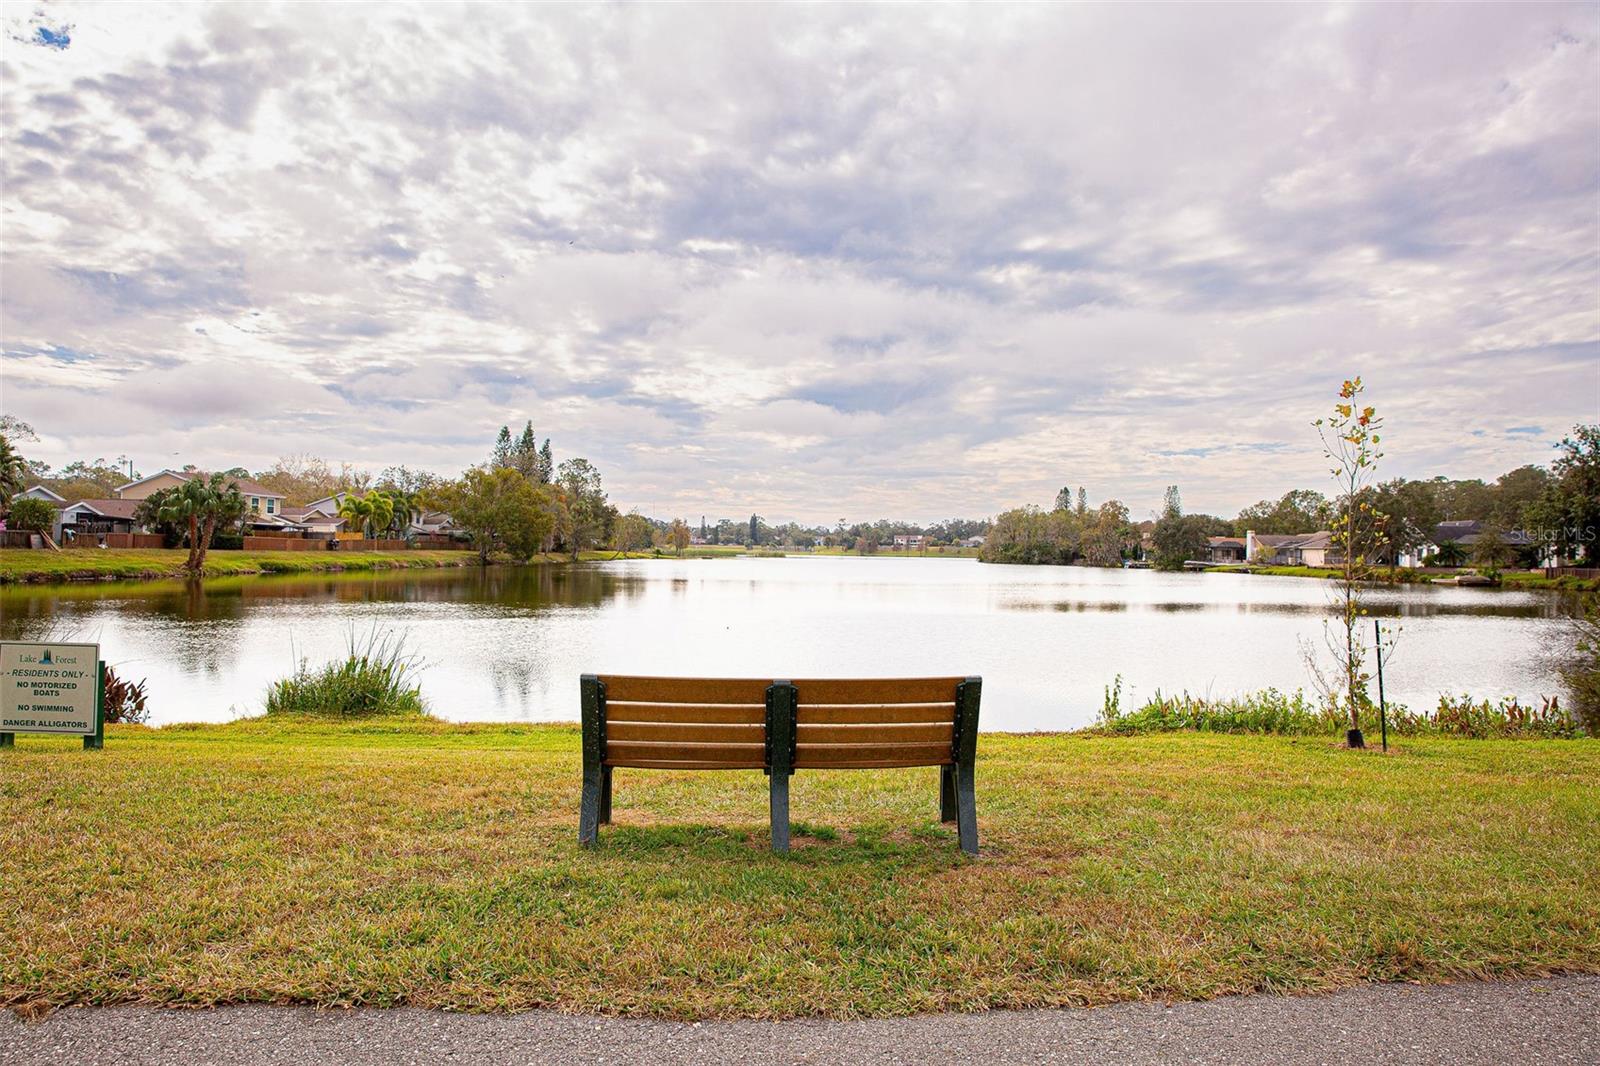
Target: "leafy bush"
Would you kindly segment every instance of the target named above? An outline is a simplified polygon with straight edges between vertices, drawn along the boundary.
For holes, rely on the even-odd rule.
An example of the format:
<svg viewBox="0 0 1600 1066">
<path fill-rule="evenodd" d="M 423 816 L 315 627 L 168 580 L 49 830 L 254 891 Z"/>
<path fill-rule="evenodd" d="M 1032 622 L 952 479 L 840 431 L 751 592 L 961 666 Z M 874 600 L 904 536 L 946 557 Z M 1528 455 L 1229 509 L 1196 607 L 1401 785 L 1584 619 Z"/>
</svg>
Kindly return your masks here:
<svg viewBox="0 0 1600 1066">
<path fill-rule="evenodd" d="M 1221 699 L 1189 696 L 1163 696 L 1159 691 L 1139 709 L 1126 712 L 1121 709 L 1121 677 L 1107 690 L 1096 729 L 1118 735 L 1179 731 L 1339 736 L 1349 725 L 1345 714 L 1308 700 L 1300 690 L 1288 695 L 1271 688 L 1256 693 Z M 1413 713 L 1400 704 L 1387 709 L 1387 732 L 1397 735 L 1439 735 L 1478 738 L 1541 738 L 1564 739 L 1596 734 L 1565 711 L 1555 697 L 1545 698 L 1538 707 L 1524 706 L 1511 696 L 1497 702 L 1442 695 L 1434 713 Z M 1371 734 L 1380 730 L 1376 707 L 1362 715 L 1362 728 Z"/>
<path fill-rule="evenodd" d="M 426 707 L 415 678 L 421 667 L 420 660 L 406 650 L 403 638 L 375 629 L 363 639 L 350 633 L 346 658 L 312 669 L 303 657 L 294 674 L 270 685 L 265 703 L 267 715 L 287 714 L 339 718 L 347 718 L 425 714 Z"/>
<path fill-rule="evenodd" d="M 1572 694 L 1578 718 L 1592 736 L 1600 736 L 1600 596 L 1592 595 L 1584 598 L 1583 608 L 1575 619 L 1574 650 L 1571 660 L 1562 671 L 1563 678 Z"/>
<path fill-rule="evenodd" d="M 39 533 L 49 532 L 55 523 L 56 509 L 47 501 L 30 497 L 13 499 L 7 520 L 7 527 L 11 529 Z"/>
<path fill-rule="evenodd" d="M 213 535 L 210 545 L 212 549 L 223 550 L 242 550 L 244 545 L 243 535 L 218 532 Z"/>
<path fill-rule="evenodd" d="M 125 681 L 118 677 L 113 668 L 108 664 L 104 669 L 103 703 L 104 720 L 107 724 L 122 723 L 140 724 L 148 719 L 146 687 L 147 679 L 135 683 Z"/>
<path fill-rule="evenodd" d="M 1178 731 L 1237 733 L 1265 733 L 1307 735 L 1333 734 L 1341 731 L 1342 718 L 1327 712 L 1310 702 L 1301 691 L 1286 694 L 1270 688 L 1254 694 L 1226 699 L 1212 699 L 1185 694 L 1169 697 L 1158 692 L 1138 710 L 1123 712 L 1120 707 L 1121 681 L 1119 677 L 1114 688 L 1108 689 L 1099 724 L 1105 731 L 1120 734 Z"/>
<path fill-rule="evenodd" d="M 1563 709 L 1556 697 L 1544 698 L 1539 707 L 1524 707 L 1513 697 L 1507 697 L 1496 704 L 1486 699 L 1475 704 L 1466 694 L 1456 698 L 1443 693 L 1434 717 L 1419 719 L 1408 731 L 1481 738 L 1496 737 L 1533 737 L 1566 739 L 1585 735 L 1585 731 L 1576 720 Z"/>
</svg>

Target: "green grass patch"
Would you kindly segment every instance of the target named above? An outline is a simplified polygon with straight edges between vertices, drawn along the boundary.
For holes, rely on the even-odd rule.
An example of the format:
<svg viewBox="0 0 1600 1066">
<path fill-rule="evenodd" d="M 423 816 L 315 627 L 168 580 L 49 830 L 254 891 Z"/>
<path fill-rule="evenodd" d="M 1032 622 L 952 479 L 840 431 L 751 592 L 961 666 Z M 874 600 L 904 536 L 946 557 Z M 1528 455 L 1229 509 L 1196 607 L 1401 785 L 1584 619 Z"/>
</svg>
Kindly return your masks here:
<svg viewBox="0 0 1600 1066">
<path fill-rule="evenodd" d="M 984 734 L 977 749 L 981 859 L 962 858 L 952 828 L 938 822 L 937 771 L 800 772 L 791 797 L 798 828 L 788 858 L 768 853 L 765 780 L 760 772 L 617 771 L 614 816 L 593 853 L 576 847 L 580 744 L 575 726 L 474 725 L 388 718 L 349 723 L 259 720 L 182 728 L 110 727 L 103 752 L 84 752 L 75 740 L 24 736 L 0 758 L 0 1002 L 16 1007 L 125 1002 L 196 1005 L 243 1001 L 426 1006 L 469 1010 L 546 1008 L 679 1017 L 887 1016 L 930 1011 L 1096 1004 L 1135 998 L 1191 999 L 1254 991 L 1310 992 L 1381 980 L 1431 981 L 1600 969 L 1600 741 L 1405 739 L 1388 755 L 1345 751 L 1327 738 L 1176 733 L 1135 737 Z"/>
<path fill-rule="evenodd" d="M 146 580 L 182 578 L 186 549 L 71 549 L 58 552 L 26 549 L 0 549 L 0 584 L 119 580 Z M 204 570 L 205 577 L 476 566 L 480 564 L 475 552 L 420 549 L 414 550 L 361 552 L 331 551 L 247 551 L 213 550 L 208 553 Z M 588 551 L 580 555 L 580 561 L 654 557 L 643 553 Z M 569 555 L 535 555 L 530 564 L 559 564 L 572 561 Z M 508 562 L 497 557 L 495 563 Z"/>
</svg>

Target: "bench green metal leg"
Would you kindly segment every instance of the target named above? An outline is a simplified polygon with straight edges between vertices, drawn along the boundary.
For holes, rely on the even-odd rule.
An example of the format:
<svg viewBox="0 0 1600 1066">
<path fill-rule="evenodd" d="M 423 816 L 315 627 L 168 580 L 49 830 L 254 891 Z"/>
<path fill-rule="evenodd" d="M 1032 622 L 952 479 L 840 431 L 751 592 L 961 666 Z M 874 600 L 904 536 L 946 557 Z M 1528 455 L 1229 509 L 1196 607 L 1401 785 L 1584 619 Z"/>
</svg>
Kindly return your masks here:
<svg viewBox="0 0 1600 1066">
<path fill-rule="evenodd" d="M 974 766 L 967 764 L 955 767 L 958 814 L 958 832 L 960 847 L 963 852 L 973 856 L 978 854 L 978 836 L 975 805 Z"/>
<path fill-rule="evenodd" d="M 982 682 L 979 677 L 970 677 L 957 685 L 953 751 L 958 833 L 961 851 L 973 856 L 978 855 L 978 838 L 975 803 L 974 771 L 976 758 L 976 745 Z"/>
<path fill-rule="evenodd" d="M 767 738 L 766 769 L 769 775 L 769 801 L 772 851 L 783 855 L 789 851 L 790 837 L 789 806 L 789 779 L 793 769 L 798 697 L 796 687 L 787 680 L 776 680 L 766 691 L 766 734 Z"/>
<path fill-rule="evenodd" d="M 940 816 L 943 823 L 957 822 L 957 806 L 955 784 L 955 770 L 953 766 L 946 765 L 939 767 L 940 777 Z"/>
<path fill-rule="evenodd" d="M 776 853 L 783 854 L 789 852 L 790 838 L 789 807 L 789 775 L 774 771 L 770 776 L 769 792 L 770 802 L 770 815 L 772 850 Z"/>
<path fill-rule="evenodd" d="M 592 847 L 597 843 L 598 827 L 600 819 L 602 784 L 602 767 L 584 767 L 579 827 L 579 841 L 581 846 Z"/>
<path fill-rule="evenodd" d="M 595 675 L 584 675 L 580 682 L 582 721 L 582 742 L 583 772 L 579 827 L 579 846 L 590 847 L 596 846 L 599 823 L 610 820 L 610 768 L 605 766 L 605 705 L 604 686 Z"/>
</svg>

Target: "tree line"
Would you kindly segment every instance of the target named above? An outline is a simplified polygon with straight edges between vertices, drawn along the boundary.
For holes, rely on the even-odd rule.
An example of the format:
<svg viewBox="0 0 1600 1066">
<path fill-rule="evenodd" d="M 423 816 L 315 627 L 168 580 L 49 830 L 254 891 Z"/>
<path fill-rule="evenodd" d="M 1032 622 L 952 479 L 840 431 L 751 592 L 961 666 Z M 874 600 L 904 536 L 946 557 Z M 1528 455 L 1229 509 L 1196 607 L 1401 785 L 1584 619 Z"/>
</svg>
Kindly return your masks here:
<svg viewBox="0 0 1600 1066">
<path fill-rule="evenodd" d="M 1364 486 L 1353 496 L 1357 512 L 1374 515 L 1374 561 L 1395 565 L 1399 558 L 1434 543 L 1437 528 L 1447 521 L 1474 520 L 1484 524 L 1470 560 L 1491 567 L 1519 561 L 1531 566 L 1550 550 L 1593 566 L 1600 556 L 1600 425 L 1579 425 L 1557 445 L 1557 456 L 1548 468 L 1529 463 L 1494 479 L 1396 478 Z M 1186 561 L 1207 558 L 1209 537 L 1256 534 L 1301 534 L 1335 530 L 1342 518 L 1338 501 L 1311 488 L 1299 488 L 1243 508 L 1235 518 L 1183 511 L 1179 486 L 1169 486 L 1156 519 L 1133 523 L 1123 502 L 1114 499 L 1091 509 L 1085 487 L 1063 487 L 1049 510 L 1030 505 L 1003 512 L 995 518 L 979 558 L 992 562 L 1117 566 L 1128 560 L 1147 557 L 1156 568 L 1180 569 Z M 1464 548 L 1439 544 L 1441 564 L 1458 565 L 1469 560 Z"/>
</svg>

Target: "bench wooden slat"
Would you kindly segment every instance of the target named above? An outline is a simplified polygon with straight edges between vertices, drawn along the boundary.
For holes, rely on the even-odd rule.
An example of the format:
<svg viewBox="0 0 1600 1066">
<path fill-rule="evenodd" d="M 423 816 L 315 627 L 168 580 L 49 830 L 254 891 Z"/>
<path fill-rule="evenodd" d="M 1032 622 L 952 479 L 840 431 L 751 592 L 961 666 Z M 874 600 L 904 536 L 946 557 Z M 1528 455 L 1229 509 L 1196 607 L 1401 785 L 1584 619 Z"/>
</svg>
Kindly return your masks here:
<svg viewBox="0 0 1600 1066">
<path fill-rule="evenodd" d="M 895 704 L 954 701 L 957 686 L 964 677 L 891 679 L 887 678 L 794 680 L 801 709 L 810 704 Z"/>
<path fill-rule="evenodd" d="M 901 744 L 827 745 L 796 743 L 795 768 L 870 766 L 882 764 L 887 761 L 895 765 L 942 765 L 954 762 L 950 743 Z"/>
<path fill-rule="evenodd" d="M 890 768 L 918 768 L 951 765 L 948 761 L 938 762 L 923 758 L 887 758 L 883 759 L 865 759 L 843 763 L 812 764 L 796 767 L 814 771 Z"/>
<path fill-rule="evenodd" d="M 614 675 L 601 675 L 607 701 L 632 701 L 666 703 L 731 704 L 764 704 L 771 679 L 711 679 Z"/>
<path fill-rule="evenodd" d="M 797 720 L 800 725 L 815 724 L 938 723 L 954 723 L 955 706 L 953 702 L 937 703 L 822 705 L 800 703 L 797 709 Z"/>
<path fill-rule="evenodd" d="M 765 728 L 763 723 L 728 724 L 607 721 L 606 732 L 608 743 L 635 741 L 698 744 L 744 743 L 765 744 Z"/>
<path fill-rule="evenodd" d="M 607 699 L 607 722 L 738 724 L 765 725 L 765 704 L 734 705 L 724 704 L 687 704 L 632 702 L 618 702 Z"/>
<path fill-rule="evenodd" d="M 953 742 L 953 722 L 948 720 L 940 723 L 888 724 L 808 724 L 801 722 L 797 728 L 796 738 L 799 745 L 816 744 L 872 744 L 888 746 L 905 744 L 941 743 L 947 746 Z"/>
<path fill-rule="evenodd" d="M 696 744 L 676 742 L 614 741 L 607 740 L 604 760 L 605 764 L 615 766 L 636 766 L 640 760 L 701 762 L 736 767 L 763 767 L 765 763 L 765 743 L 743 744 L 728 743 L 710 744 Z"/>
<path fill-rule="evenodd" d="M 691 760 L 647 759 L 632 759 L 625 764 L 615 764 L 608 762 L 604 765 L 618 765 L 626 769 L 693 770 L 758 770 L 763 768 L 761 764 L 714 762 Z"/>
</svg>

